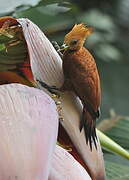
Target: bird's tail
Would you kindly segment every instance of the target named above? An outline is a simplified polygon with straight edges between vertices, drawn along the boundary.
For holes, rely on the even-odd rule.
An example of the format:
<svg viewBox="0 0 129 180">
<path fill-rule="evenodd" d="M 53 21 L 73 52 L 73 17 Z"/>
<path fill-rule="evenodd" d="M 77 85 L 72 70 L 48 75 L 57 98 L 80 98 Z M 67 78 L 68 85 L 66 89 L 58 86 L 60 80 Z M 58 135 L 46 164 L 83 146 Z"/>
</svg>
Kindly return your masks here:
<svg viewBox="0 0 129 180">
<path fill-rule="evenodd" d="M 87 145 L 89 143 L 91 151 L 92 151 L 92 142 L 93 140 L 96 150 L 97 148 L 97 142 L 96 127 L 96 117 L 93 117 L 84 107 L 82 117 L 80 125 L 80 132 L 84 126 L 84 131 Z"/>
</svg>

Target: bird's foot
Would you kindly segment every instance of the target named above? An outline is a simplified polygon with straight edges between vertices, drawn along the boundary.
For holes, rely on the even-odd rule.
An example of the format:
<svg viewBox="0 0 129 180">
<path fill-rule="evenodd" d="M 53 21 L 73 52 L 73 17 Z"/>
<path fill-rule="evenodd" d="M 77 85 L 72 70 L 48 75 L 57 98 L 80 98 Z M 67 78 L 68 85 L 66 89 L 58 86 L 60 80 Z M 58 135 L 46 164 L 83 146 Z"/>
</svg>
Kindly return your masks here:
<svg viewBox="0 0 129 180">
<path fill-rule="evenodd" d="M 61 90 L 55 86 L 50 86 L 44 82 L 37 79 L 36 78 L 37 83 L 38 81 L 42 87 L 46 89 L 51 93 L 53 97 L 60 97 L 58 92 L 56 92 Z"/>
<path fill-rule="evenodd" d="M 63 54 L 61 53 L 61 49 L 57 42 L 55 41 L 53 41 L 51 42 L 53 46 L 58 53 L 61 58 L 63 57 Z"/>
<path fill-rule="evenodd" d="M 54 47 L 56 50 L 57 51 L 61 50 L 60 49 L 60 47 L 56 41 L 53 41 L 51 42 Z"/>
</svg>

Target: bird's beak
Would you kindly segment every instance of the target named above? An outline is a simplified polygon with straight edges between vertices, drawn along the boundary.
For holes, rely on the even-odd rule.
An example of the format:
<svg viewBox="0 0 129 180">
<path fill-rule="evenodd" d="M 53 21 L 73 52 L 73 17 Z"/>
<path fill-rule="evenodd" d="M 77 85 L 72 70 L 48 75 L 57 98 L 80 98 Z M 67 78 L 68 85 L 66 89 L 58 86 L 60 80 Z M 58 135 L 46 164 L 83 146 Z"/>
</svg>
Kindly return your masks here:
<svg viewBox="0 0 129 180">
<path fill-rule="evenodd" d="M 60 51 L 63 51 L 68 49 L 70 47 L 64 43 L 60 48 Z"/>
</svg>

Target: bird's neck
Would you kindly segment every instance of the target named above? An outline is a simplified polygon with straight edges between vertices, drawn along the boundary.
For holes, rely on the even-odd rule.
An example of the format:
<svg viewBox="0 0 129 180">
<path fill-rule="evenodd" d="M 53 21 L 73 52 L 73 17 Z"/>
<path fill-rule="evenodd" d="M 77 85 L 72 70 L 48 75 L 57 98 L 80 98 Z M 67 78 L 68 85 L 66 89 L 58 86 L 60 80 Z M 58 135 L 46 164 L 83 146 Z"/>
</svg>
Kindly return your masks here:
<svg viewBox="0 0 129 180">
<path fill-rule="evenodd" d="M 67 51 L 68 53 L 72 53 L 76 52 L 76 50 L 68 49 Z"/>
<path fill-rule="evenodd" d="M 66 50 L 68 54 L 69 53 L 74 53 L 79 51 L 84 48 L 82 47 L 78 49 L 70 49 Z"/>
</svg>

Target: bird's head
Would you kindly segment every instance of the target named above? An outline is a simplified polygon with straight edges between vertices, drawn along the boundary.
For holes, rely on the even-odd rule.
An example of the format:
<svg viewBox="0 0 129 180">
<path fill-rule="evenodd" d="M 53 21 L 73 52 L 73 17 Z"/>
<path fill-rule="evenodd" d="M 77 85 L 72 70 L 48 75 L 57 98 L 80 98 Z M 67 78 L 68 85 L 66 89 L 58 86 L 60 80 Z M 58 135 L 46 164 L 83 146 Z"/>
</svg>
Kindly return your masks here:
<svg viewBox="0 0 129 180">
<path fill-rule="evenodd" d="M 73 50 L 79 50 L 82 46 L 83 48 L 83 45 L 87 37 L 93 32 L 93 28 L 91 27 L 87 27 L 86 25 L 82 24 L 75 24 L 71 31 L 67 34 L 66 35 L 64 39 L 64 45 L 65 43 L 68 47 L 68 49 Z"/>
</svg>

